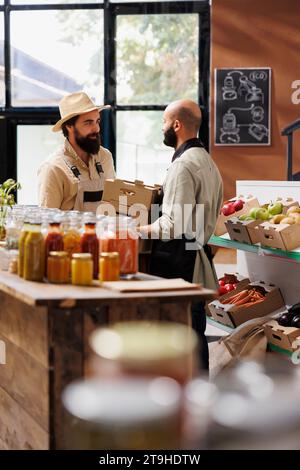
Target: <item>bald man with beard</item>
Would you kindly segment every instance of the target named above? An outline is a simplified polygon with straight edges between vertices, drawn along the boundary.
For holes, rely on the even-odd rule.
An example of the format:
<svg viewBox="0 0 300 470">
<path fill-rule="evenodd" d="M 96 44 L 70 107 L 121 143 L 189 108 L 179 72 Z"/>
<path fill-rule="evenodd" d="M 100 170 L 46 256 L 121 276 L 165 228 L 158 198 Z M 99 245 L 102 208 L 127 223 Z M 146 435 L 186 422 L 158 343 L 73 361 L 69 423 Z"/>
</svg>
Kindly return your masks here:
<svg viewBox="0 0 300 470">
<path fill-rule="evenodd" d="M 163 123 L 164 144 L 173 148 L 175 151 L 163 185 L 163 197 L 160 217 L 153 224 L 139 228 L 142 236 L 154 238 L 150 264 L 150 273 L 167 278 L 182 278 L 190 282 L 200 283 L 205 287 L 214 289 L 218 287 L 217 277 L 214 269 L 210 247 L 206 245 L 214 230 L 223 199 L 223 184 L 218 168 L 203 146 L 198 136 L 202 118 L 198 104 L 190 100 L 179 100 L 172 103 L 164 110 Z M 205 336 L 206 323 L 205 308 L 203 301 L 193 304 L 192 311 L 192 325 L 199 337 L 201 349 L 200 360 L 204 369 L 208 369 L 209 365 L 207 340 Z"/>
</svg>

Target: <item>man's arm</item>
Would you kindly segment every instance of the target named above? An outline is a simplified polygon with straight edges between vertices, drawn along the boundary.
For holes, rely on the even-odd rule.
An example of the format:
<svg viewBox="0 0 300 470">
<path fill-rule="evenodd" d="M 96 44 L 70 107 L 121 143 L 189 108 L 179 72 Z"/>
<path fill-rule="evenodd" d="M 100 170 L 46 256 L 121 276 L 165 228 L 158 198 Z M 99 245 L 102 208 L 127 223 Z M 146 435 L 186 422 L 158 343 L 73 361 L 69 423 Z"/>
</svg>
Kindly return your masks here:
<svg viewBox="0 0 300 470">
<path fill-rule="evenodd" d="M 166 240 L 178 237 L 186 232 L 188 220 L 195 205 L 195 184 L 194 179 L 189 170 L 181 162 L 177 162 L 169 168 L 166 181 L 164 187 L 164 194 L 162 210 L 162 216 L 151 225 L 144 226 L 139 228 L 139 232 L 145 236 L 152 236 L 154 239 L 158 237 Z"/>
<path fill-rule="evenodd" d="M 62 179 L 58 174 L 59 170 L 58 169 L 47 164 L 43 164 L 38 171 L 38 199 L 40 207 L 60 208 L 63 200 L 63 183 Z"/>
</svg>

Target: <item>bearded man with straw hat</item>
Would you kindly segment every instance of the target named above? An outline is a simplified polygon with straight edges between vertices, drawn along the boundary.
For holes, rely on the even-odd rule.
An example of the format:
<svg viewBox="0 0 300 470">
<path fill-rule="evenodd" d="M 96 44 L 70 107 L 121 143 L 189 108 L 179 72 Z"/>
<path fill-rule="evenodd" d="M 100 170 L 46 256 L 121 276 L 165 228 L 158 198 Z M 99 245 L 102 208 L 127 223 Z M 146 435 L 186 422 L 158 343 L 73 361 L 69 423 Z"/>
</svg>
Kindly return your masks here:
<svg viewBox="0 0 300 470">
<path fill-rule="evenodd" d="M 104 183 L 105 179 L 115 178 L 115 174 L 112 156 L 108 150 L 101 146 L 100 133 L 100 113 L 103 109 L 110 108 L 110 105 L 96 106 L 86 93 L 81 91 L 65 96 L 59 104 L 61 119 L 52 127 L 53 132 L 62 132 L 65 138 L 63 146 L 58 151 L 43 162 L 38 171 L 38 181 L 39 205 L 43 207 L 58 208 L 62 210 L 74 210 L 95 212 L 102 198 Z"/>
</svg>

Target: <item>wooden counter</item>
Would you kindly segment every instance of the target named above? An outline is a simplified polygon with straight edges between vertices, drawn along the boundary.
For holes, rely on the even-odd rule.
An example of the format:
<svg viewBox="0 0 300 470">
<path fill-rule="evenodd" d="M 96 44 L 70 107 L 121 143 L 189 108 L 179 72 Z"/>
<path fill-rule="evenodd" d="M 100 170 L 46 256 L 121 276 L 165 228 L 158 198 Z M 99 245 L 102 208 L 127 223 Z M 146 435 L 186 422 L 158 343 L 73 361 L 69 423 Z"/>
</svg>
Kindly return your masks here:
<svg viewBox="0 0 300 470">
<path fill-rule="evenodd" d="M 65 420 L 61 400 L 61 394 L 66 385 L 75 379 L 85 376 L 87 371 L 87 358 L 89 354 L 88 338 L 93 330 L 97 327 L 124 320 L 158 320 L 189 323 L 190 302 L 214 299 L 214 292 L 206 289 L 200 290 L 130 293 L 120 293 L 98 287 L 79 287 L 68 285 L 61 286 L 24 281 L 15 275 L 0 271 L 0 341 L 6 352 L 6 364 L 0 364 L 0 449 L 64 449 L 64 436 L 67 431 L 64 427 Z M 139 275 L 139 280 L 150 279 L 148 275 Z"/>
</svg>

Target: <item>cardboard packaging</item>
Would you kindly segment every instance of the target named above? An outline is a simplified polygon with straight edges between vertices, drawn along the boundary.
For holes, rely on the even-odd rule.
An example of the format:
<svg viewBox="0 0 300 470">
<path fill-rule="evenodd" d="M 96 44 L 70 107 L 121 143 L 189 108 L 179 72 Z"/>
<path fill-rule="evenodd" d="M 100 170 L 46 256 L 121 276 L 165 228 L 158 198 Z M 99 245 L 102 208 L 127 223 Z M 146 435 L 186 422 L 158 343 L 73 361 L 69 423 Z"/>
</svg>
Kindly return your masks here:
<svg viewBox="0 0 300 470">
<path fill-rule="evenodd" d="M 260 207 L 260 205 L 257 199 L 251 195 L 246 196 L 242 195 L 233 198 L 228 201 L 229 202 L 234 202 L 235 200 L 240 199 L 244 201 L 244 205 L 242 209 L 234 214 L 228 215 L 230 216 L 225 216 L 222 214 L 219 215 L 215 229 L 214 233 L 217 237 L 218 236 L 225 234 L 227 231 L 225 224 L 225 222 L 233 217 L 237 216 L 237 217 L 244 214 L 248 214 L 252 207 Z"/>
<path fill-rule="evenodd" d="M 133 182 L 120 179 L 106 179 L 104 185 L 103 198 L 97 209 L 97 214 L 100 214 L 114 216 L 117 214 L 121 214 L 130 216 L 137 220 L 137 225 L 146 225 L 154 220 L 151 221 L 151 208 L 152 204 L 156 204 L 157 206 L 156 214 L 158 218 L 158 207 L 161 197 L 161 185 L 156 185 L 152 186 L 146 185 L 141 181 L 137 180 Z M 152 241 L 151 239 L 139 239 L 139 253 L 147 253 L 151 251 Z M 152 216 L 156 215 L 153 211 Z"/>
<path fill-rule="evenodd" d="M 268 222 L 264 222 L 258 226 L 259 240 L 262 246 L 265 246 L 273 248 L 277 248 L 283 250 L 292 250 L 296 248 L 300 247 L 300 224 L 295 224 L 291 225 L 287 224 L 271 224 Z"/>
<path fill-rule="evenodd" d="M 208 304 L 209 309 L 213 318 L 217 321 L 227 326 L 236 327 L 245 322 L 252 319 L 264 316 L 280 308 L 284 305 L 284 301 L 280 289 L 271 284 L 267 284 L 262 281 L 257 281 L 249 283 L 249 280 L 244 280 L 239 283 L 235 291 L 233 291 Z M 242 306 L 238 307 L 233 304 L 223 304 L 220 302 L 243 290 L 248 289 L 255 286 L 259 286 L 264 288 L 267 292 L 264 301 L 245 308 Z"/>
<path fill-rule="evenodd" d="M 294 200 L 292 197 L 284 198 L 279 197 L 274 201 L 276 202 L 278 201 L 282 203 L 283 207 L 282 213 L 285 214 L 286 214 L 289 208 L 293 206 L 299 207 L 299 202 Z"/>
<path fill-rule="evenodd" d="M 229 235 L 232 240 L 239 242 L 251 244 L 257 244 L 260 240 L 258 229 L 258 225 L 262 223 L 262 220 L 246 220 L 244 221 L 240 220 L 236 217 L 226 220 L 225 225 Z"/>
<path fill-rule="evenodd" d="M 272 320 L 265 324 L 264 328 L 268 343 L 270 343 L 288 351 L 293 352 L 300 349 L 300 328 L 280 326 L 276 320 Z"/>
<path fill-rule="evenodd" d="M 103 197 L 98 209 L 96 213 L 107 213 L 107 203 L 111 204 L 117 214 L 123 214 L 128 215 L 134 218 L 139 218 L 141 224 L 146 224 L 150 222 L 151 208 L 152 204 L 159 204 L 159 200 L 161 191 L 161 186 L 157 185 L 152 186 L 146 185 L 141 181 L 137 180 L 133 182 L 120 179 L 107 179 L 104 184 Z"/>
</svg>

